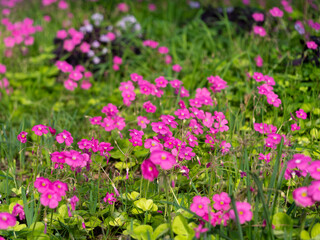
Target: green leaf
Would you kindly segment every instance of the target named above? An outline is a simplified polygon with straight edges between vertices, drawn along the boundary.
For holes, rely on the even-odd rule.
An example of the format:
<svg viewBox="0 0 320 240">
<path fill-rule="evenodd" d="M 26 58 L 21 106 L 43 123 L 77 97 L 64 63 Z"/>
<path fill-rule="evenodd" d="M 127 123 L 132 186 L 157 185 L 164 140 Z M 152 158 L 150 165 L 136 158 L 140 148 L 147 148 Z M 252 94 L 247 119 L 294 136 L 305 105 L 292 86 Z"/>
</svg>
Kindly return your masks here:
<svg viewBox="0 0 320 240">
<path fill-rule="evenodd" d="M 27 236 L 27 240 L 50 240 L 50 237 L 48 235 L 41 232 L 30 232 Z"/>
<path fill-rule="evenodd" d="M 100 225 L 102 221 L 98 218 L 93 216 L 88 219 L 90 220 L 85 222 L 86 227 L 90 228 L 94 228 Z"/>
<path fill-rule="evenodd" d="M 146 198 L 142 198 L 134 202 L 134 205 L 139 208 L 143 210 L 144 211 L 157 211 L 158 209 L 156 205 L 154 203 L 153 205 L 153 200 L 149 199 L 147 200 Z"/>
<path fill-rule="evenodd" d="M 66 204 L 65 204 L 61 206 L 60 206 L 58 210 L 59 215 L 63 218 L 67 218 L 69 217 L 68 214 L 68 209 Z"/>
<path fill-rule="evenodd" d="M 32 223 L 30 227 L 29 228 L 32 232 L 33 230 L 39 232 L 44 232 L 45 227 L 44 223 L 40 222 L 35 222 L 37 223 Z"/>
<path fill-rule="evenodd" d="M 308 231 L 304 230 L 302 232 L 301 230 L 300 236 L 301 240 L 309 240 L 310 239 L 310 235 L 309 235 Z"/>
<path fill-rule="evenodd" d="M 160 225 L 155 229 L 155 230 L 153 234 L 153 239 L 156 239 L 162 236 L 169 231 L 169 224 L 165 223 Z"/>
<path fill-rule="evenodd" d="M 277 212 L 273 217 L 272 223 L 275 227 L 276 230 L 290 230 L 290 229 L 292 226 L 292 220 L 289 215 L 286 214 L 281 212 Z"/>
<path fill-rule="evenodd" d="M 187 220 L 181 215 L 179 215 L 175 217 L 172 223 L 172 228 L 173 232 L 177 234 L 177 235 L 181 235 L 182 237 L 186 237 L 186 239 L 192 238 L 194 234 L 194 230 L 189 227 L 188 224 Z"/>
<path fill-rule="evenodd" d="M 318 236 L 319 234 L 320 236 L 320 223 L 318 223 L 314 225 L 311 231 L 311 238 L 314 238 Z"/>
</svg>

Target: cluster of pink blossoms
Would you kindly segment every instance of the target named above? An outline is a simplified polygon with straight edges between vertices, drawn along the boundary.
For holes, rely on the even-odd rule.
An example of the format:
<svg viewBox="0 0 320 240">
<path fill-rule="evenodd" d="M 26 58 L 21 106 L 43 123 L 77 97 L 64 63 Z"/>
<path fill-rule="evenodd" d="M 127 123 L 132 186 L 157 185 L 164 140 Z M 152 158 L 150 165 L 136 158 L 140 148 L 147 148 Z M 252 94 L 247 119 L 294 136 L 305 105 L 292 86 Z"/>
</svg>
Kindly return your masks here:
<svg viewBox="0 0 320 240">
<path fill-rule="evenodd" d="M 205 112 L 199 108 L 216 104 L 211 96 L 211 92 L 206 88 L 197 88 L 194 100 L 189 98 L 189 105 L 192 106 L 188 108 L 183 100 L 180 100 L 178 104 L 180 108 L 174 111 L 174 115 L 183 122 L 190 121 L 188 130 L 185 135 L 183 140 L 173 137 L 173 133 L 170 128 L 177 128 L 178 124 L 175 117 L 171 115 L 164 115 L 160 116 L 161 122 L 154 122 L 150 124 L 153 132 L 157 135 L 143 141 L 144 130 L 150 122 L 146 116 L 137 116 L 138 124 L 143 130 L 130 129 L 130 142 L 135 146 L 140 146 L 144 145 L 145 148 L 150 149 L 150 158 L 144 161 L 141 167 L 144 178 L 151 181 L 158 176 L 158 171 L 156 165 L 165 170 L 170 169 L 175 166 L 180 168 L 183 175 L 188 176 L 189 169 L 179 163 L 185 160 L 192 160 L 195 155 L 193 148 L 198 145 L 198 139 L 195 135 L 203 134 L 205 127 L 209 129 L 205 142 L 214 147 L 218 142 L 222 153 L 227 153 L 231 147 L 231 144 L 224 141 L 216 140 L 216 133 L 228 131 L 228 122 L 222 112 L 215 111 L 213 116 L 210 112 Z M 119 88 L 122 94 L 125 105 L 130 105 L 136 98 L 134 83 L 138 84 L 141 95 L 153 95 L 161 97 L 164 92 L 163 89 L 169 84 L 175 89 L 175 93 L 181 96 L 179 98 L 189 97 L 189 92 L 182 87 L 182 82 L 179 80 L 168 81 L 165 77 L 161 76 L 155 79 L 155 84 L 148 82 L 140 75 L 133 73 L 131 76 L 131 81 L 121 83 Z M 213 92 L 218 92 L 227 87 L 227 83 L 218 76 L 214 77 L 212 76 L 208 78 L 211 84 Z M 143 107 L 147 113 L 155 113 L 158 108 L 149 101 L 143 103 Z M 93 124 L 98 124 L 102 118 L 92 118 Z"/>
<path fill-rule="evenodd" d="M 143 41 L 143 46 L 149 47 L 153 49 L 154 49 L 159 48 L 158 49 L 159 54 L 164 55 L 164 60 L 166 64 L 171 64 L 172 62 L 172 57 L 167 53 L 169 53 L 169 49 L 167 47 L 161 46 L 158 48 L 158 47 L 159 45 L 160 44 L 156 41 L 152 40 L 147 40 Z"/>
<path fill-rule="evenodd" d="M 63 40 L 63 49 L 69 52 L 71 52 L 77 47 L 75 46 L 79 46 L 80 50 L 80 51 L 84 53 L 89 51 L 90 49 L 90 45 L 87 46 L 88 43 L 82 41 L 84 38 L 84 33 L 83 33 L 73 28 L 71 28 L 67 31 L 62 29 L 57 32 L 56 37 L 61 40 Z M 82 44 L 82 45 L 79 44 L 83 43 Z M 88 48 L 89 46 L 89 50 Z"/>
<path fill-rule="evenodd" d="M 304 120 L 307 118 L 307 114 L 305 113 L 303 109 L 298 109 L 300 110 L 296 111 L 296 117 Z M 296 123 L 293 123 L 291 126 L 291 131 L 297 131 L 301 129 L 301 127 L 297 124 L 298 122 L 298 120 L 293 117 L 292 116 L 293 120 L 295 120 Z"/>
<path fill-rule="evenodd" d="M 287 168 L 285 172 L 285 177 L 287 180 L 295 176 L 301 177 L 305 177 L 309 174 L 316 181 L 312 181 L 310 186 L 299 187 L 293 191 L 293 197 L 297 205 L 303 207 L 307 207 L 311 206 L 316 202 L 320 202 L 320 160 L 312 161 L 311 157 L 300 154 L 295 154 L 292 160 L 288 161 Z"/>
<path fill-rule="evenodd" d="M 196 196 L 194 197 L 191 205 L 190 206 L 190 210 L 206 221 L 210 222 L 212 226 L 221 225 L 227 226 L 229 220 L 231 219 L 235 220 L 236 219 L 234 210 L 230 207 L 231 200 L 227 193 L 223 192 L 219 194 L 216 194 L 212 197 L 213 203 L 211 203 L 210 199 L 206 197 Z M 240 223 L 243 224 L 252 220 L 253 214 L 251 210 L 251 205 L 246 202 L 236 202 L 237 213 L 238 213 Z"/>
<path fill-rule="evenodd" d="M 283 138 L 284 145 L 290 145 L 290 141 L 288 139 L 287 141 L 286 135 L 281 135 L 276 133 L 277 131 L 277 127 L 272 125 L 270 125 L 263 123 L 254 123 L 254 130 L 262 134 L 267 134 L 267 138 L 265 140 L 265 146 L 274 149 L 276 149 L 278 144 L 280 143 L 282 138 Z"/>
<path fill-rule="evenodd" d="M 65 61 L 57 61 L 55 65 L 62 72 L 68 75 L 67 79 L 68 80 L 64 81 L 64 85 L 67 90 L 74 91 L 74 89 L 78 87 L 78 83 L 77 82 L 81 81 L 81 88 L 86 90 L 90 88 L 91 88 L 92 84 L 90 82 L 90 78 L 93 76 L 91 72 L 85 70 L 84 66 L 79 65 L 74 68 L 70 64 Z"/>
<path fill-rule="evenodd" d="M 79 172 L 85 167 L 88 171 L 90 169 L 90 165 L 92 161 L 91 158 L 91 154 L 90 150 L 94 153 L 99 151 L 101 156 L 105 156 L 107 158 L 109 155 L 109 153 L 113 148 L 110 143 L 104 142 L 100 142 L 96 139 L 92 138 L 92 140 L 83 139 L 78 142 L 78 146 L 83 152 L 76 151 L 74 150 L 58 152 L 53 152 L 51 155 L 51 161 L 55 164 L 55 168 L 63 169 L 64 163 L 70 166 L 71 170 Z"/>
<path fill-rule="evenodd" d="M 281 3 L 285 11 L 289 13 L 292 13 L 293 11 L 292 7 L 288 1 L 284 0 L 282 0 Z"/>
<path fill-rule="evenodd" d="M 269 10 L 269 13 L 274 17 L 282 18 L 283 16 L 283 11 L 277 7 L 273 7 L 273 8 Z"/>
<path fill-rule="evenodd" d="M 123 62 L 121 57 L 117 56 L 114 56 L 113 59 L 113 68 L 115 71 L 119 71 L 120 70 L 120 66 Z"/>
<path fill-rule="evenodd" d="M 41 193 L 40 201 L 42 205 L 47 206 L 52 209 L 57 207 L 63 196 L 65 196 L 67 191 L 68 191 L 68 185 L 58 180 L 51 182 L 48 178 L 38 177 L 34 183 L 34 187 L 38 190 L 39 193 Z"/>
<path fill-rule="evenodd" d="M 53 4 L 57 2 L 58 2 L 58 7 L 61 9 L 67 9 L 69 7 L 68 3 L 64 0 L 42 0 L 42 5 L 44 6 L 48 6 Z"/>
<path fill-rule="evenodd" d="M 227 82 L 223 80 L 220 76 L 211 76 L 206 79 L 212 84 L 211 88 L 213 92 L 219 92 L 224 89 L 228 87 L 227 84 Z"/>
<path fill-rule="evenodd" d="M 92 125 L 99 125 L 105 129 L 105 131 L 109 132 L 115 129 L 118 129 L 120 132 L 126 125 L 125 120 L 124 118 L 119 116 L 118 113 L 119 112 L 118 108 L 114 105 L 110 103 L 106 106 L 104 106 L 101 112 L 104 113 L 105 113 L 106 117 L 105 117 L 102 122 L 102 118 L 101 116 L 97 116 L 89 119 Z"/>
<path fill-rule="evenodd" d="M 36 33 L 37 32 L 42 31 L 42 27 L 40 26 L 33 26 L 34 22 L 35 21 L 29 18 L 26 18 L 22 21 L 13 23 L 7 18 L 2 18 L 1 23 L 5 26 L 9 36 L 5 37 L 4 39 L 4 43 L 7 49 L 5 56 L 9 57 L 12 56 L 12 48 L 16 45 L 25 44 L 23 45 L 28 46 L 33 45 L 34 41 L 34 37 L 32 35 Z"/>
<path fill-rule="evenodd" d="M 267 97 L 267 102 L 271 105 L 276 106 L 274 107 L 279 107 L 281 103 L 281 100 L 280 100 L 278 95 L 273 92 L 273 87 L 275 84 L 274 78 L 270 76 L 266 75 L 261 74 L 263 73 L 258 72 L 254 72 L 253 76 L 251 77 L 257 82 L 266 82 L 260 86 L 257 87 L 259 91 L 258 92 L 259 94 L 264 95 Z"/>
</svg>

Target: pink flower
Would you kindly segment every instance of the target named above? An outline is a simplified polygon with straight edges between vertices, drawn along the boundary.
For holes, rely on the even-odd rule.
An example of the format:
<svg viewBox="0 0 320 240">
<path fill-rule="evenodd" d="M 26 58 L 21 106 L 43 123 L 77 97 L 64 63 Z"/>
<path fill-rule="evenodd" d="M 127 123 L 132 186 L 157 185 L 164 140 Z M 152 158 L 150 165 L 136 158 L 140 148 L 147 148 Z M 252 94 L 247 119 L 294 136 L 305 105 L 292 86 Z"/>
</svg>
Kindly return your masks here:
<svg viewBox="0 0 320 240">
<path fill-rule="evenodd" d="M 155 11 L 156 9 L 156 5 L 152 3 L 148 4 L 148 9 L 151 11 Z"/>
<path fill-rule="evenodd" d="M 190 206 L 190 210 L 198 215 L 198 216 L 203 217 L 207 214 L 209 213 L 209 209 L 210 199 L 206 197 L 202 197 L 198 195 L 198 196 L 193 197 L 193 200 L 191 205 Z"/>
<path fill-rule="evenodd" d="M 300 130 L 301 127 L 299 126 L 295 123 L 291 125 L 291 131 L 295 131 Z"/>
<path fill-rule="evenodd" d="M 65 39 L 68 35 L 68 34 L 66 30 L 61 30 L 57 31 L 56 37 L 59 39 Z"/>
<path fill-rule="evenodd" d="M 268 92 L 266 96 L 267 96 L 267 102 L 271 105 L 276 106 L 274 107 L 279 107 L 281 103 L 281 101 L 278 97 L 278 95 L 272 92 Z"/>
<path fill-rule="evenodd" d="M 254 79 L 258 82 L 265 81 L 264 75 L 262 73 L 258 72 L 254 72 L 253 76 L 251 77 Z"/>
<path fill-rule="evenodd" d="M 313 181 L 310 186 L 309 186 L 307 190 L 308 196 L 312 198 L 314 202 L 315 201 L 320 201 L 320 181 Z"/>
<path fill-rule="evenodd" d="M 266 32 L 264 28 L 259 26 L 254 26 L 253 28 L 254 34 L 258 35 L 262 37 L 266 36 Z"/>
<path fill-rule="evenodd" d="M 141 169 L 143 177 L 148 180 L 151 181 L 152 181 L 156 178 L 157 178 L 159 173 L 155 165 L 148 159 L 146 159 L 141 165 Z"/>
<path fill-rule="evenodd" d="M 77 71 L 73 71 L 69 74 L 69 78 L 75 81 L 80 81 L 78 80 L 82 79 L 83 76 L 81 72 Z"/>
<path fill-rule="evenodd" d="M 0 229 L 5 229 L 5 230 L 10 227 L 12 227 L 16 225 L 16 218 L 11 214 L 6 212 L 2 212 L 1 214 L 0 212 Z"/>
<path fill-rule="evenodd" d="M 145 112 L 153 113 L 155 112 L 157 108 L 155 107 L 157 106 L 153 105 L 150 101 L 148 101 L 144 103 L 143 106 L 143 108 L 147 111 Z"/>
<path fill-rule="evenodd" d="M 68 191 L 68 186 L 67 184 L 62 182 L 58 180 L 54 181 L 52 184 L 52 188 L 55 192 L 61 196 L 65 196 L 67 191 Z"/>
<path fill-rule="evenodd" d="M 115 40 L 116 39 L 116 35 L 112 32 L 108 32 L 106 35 L 107 38 L 111 41 Z"/>
<path fill-rule="evenodd" d="M 83 80 L 80 86 L 82 89 L 87 90 L 91 88 L 92 84 L 89 82 L 91 81 Z"/>
<path fill-rule="evenodd" d="M 308 170 L 309 174 L 310 172 L 311 177 L 315 179 L 316 180 L 320 180 L 320 160 L 316 160 L 318 161 L 314 161 L 309 165 Z"/>
<path fill-rule="evenodd" d="M 23 208 L 23 206 L 17 203 L 13 208 L 12 215 L 15 216 L 19 215 L 19 218 L 20 220 L 24 220 L 25 218 L 25 214 Z"/>
<path fill-rule="evenodd" d="M 144 129 L 145 128 L 148 126 L 146 125 L 150 123 L 150 121 L 148 119 L 148 118 L 142 116 L 138 116 L 137 118 L 138 122 L 138 126 L 139 126 Z"/>
<path fill-rule="evenodd" d="M 48 133 L 47 126 L 39 124 L 40 125 L 35 125 L 32 129 L 36 135 L 41 136 L 44 134 L 47 134 Z"/>
<path fill-rule="evenodd" d="M 298 109 L 300 110 L 296 111 L 296 114 L 297 118 L 306 119 L 307 118 L 307 114 L 305 113 L 303 109 Z"/>
<path fill-rule="evenodd" d="M 115 71 L 119 71 L 120 69 L 119 65 L 115 64 L 113 66 L 113 70 Z"/>
<path fill-rule="evenodd" d="M 223 192 L 219 194 L 215 194 L 212 199 L 214 201 L 213 208 L 217 210 L 221 210 L 225 211 L 229 210 L 230 206 L 230 204 L 231 200 L 227 193 Z"/>
<path fill-rule="evenodd" d="M 270 14 L 274 17 L 279 17 L 279 18 L 283 17 L 283 11 L 278 8 L 279 7 L 275 7 L 269 10 Z"/>
<path fill-rule="evenodd" d="M 0 74 L 5 74 L 6 72 L 6 66 L 2 64 L 0 64 Z"/>
<path fill-rule="evenodd" d="M 183 109 L 179 109 L 174 112 L 174 113 L 178 118 L 182 120 L 187 119 L 191 118 L 190 117 L 190 114 L 188 110 L 189 109 L 184 108 Z"/>
<path fill-rule="evenodd" d="M 171 64 L 172 60 L 172 57 L 170 55 L 166 55 L 165 58 L 165 63 L 167 64 Z"/>
<path fill-rule="evenodd" d="M 119 3 L 117 6 L 118 10 L 121 12 L 128 12 L 129 10 L 129 6 L 125 3 Z"/>
<path fill-rule="evenodd" d="M 43 17 L 44 21 L 49 22 L 51 21 L 51 17 L 47 15 L 46 15 Z"/>
<path fill-rule="evenodd" d="M 79 203 L 79 200 L 77 196 L 73 196 L 69 201 L 70 201 L 70 204 L 73 211 L 75 211 L 75 208 L 78 201 Z"/>
<path fill-rule="evenodd" d="M 41 204 L 44 206 L 50 206 L 48 207 L 52 209 L 56 208 L 61 200 L 61 196 L 57 193 L 54 191 L 49 189 L 41 195 L 40 200 Z"/>
<path fill-rule="evenodd" d="M 165 88 L 167 86 L 168 82 L 163 76 L 161 76 L 155 79 L 156 85 L 156 87 L 161 88 Z"/>
<path fill-rule="evenodd" d="M 231 146 L 231 144 L 226 142 L 227 141 L 222 141 L 220 145 L 221 149 L 221 152 L 224 154 L 228 152 L 229 152 L 229 150 Z"/>
<path fill-rule="evenodd" d="M 257 159 L 262 160 L 263 160 L 267 162 L 268 164 L 270 161 L 270 157 L 271 153 L 265 155 L 261 153 L 259 154 L 259 158 Z"/>
<path fill-rule="evenodd" d="M 263 60 L 259 54 L 255 59 L 256 65 L 258 67 L 262 67 L 263 65 Z"/>
<path fill-rule="evenodd" d="M 112 117 L 116 115 L 117 115 L 117 114 L 119 111 L 117 107 L 117 106 L 114 105 L 110 103 L 108 105 L 103 107 L 101 111 L 101 112 L 106 114 L 106 116 Z"/>
<path fill-rule="evenodd" d="M 117 65 L 121 65 L 122 63 L 122 58 L 117 56 L 114 56 L 113 59 L 113 63 Z"/>
<path fill-rule="evenodd" d="M 206 79 L 212 84 L 211 88 L 213 92 L 219 92 L 227 87 L 227 82 L 222 79 L 221 77 L 217 76 L 211 76 Z"/>
<path fill-rule="evenodd" d="M 167 54 L 169 51 L 170 50 L 166 47 L 163 46 L 158 48 L 158 52 L 161 54 Z"/>
<path fill-rule="evenodd" d="M 17 136 L 17 139 L 22 143 L 26 143 L 27 139 L 28 138 L 26 138 L 28 133 L 23 131 Z"/>
<path fill-rule="evenodd" d="M 287 164 L 287 168 L 285 174 L 285 179 L 290 179 L 292 175 L 292 171 L 293 172 L 299 176 L 303 176 L 305 177 L 307 176 L 309 164 L 311 163 L 312 159 L 309 157 L 302 154 L 294 154 L 293 157 L 293 159 L 289 160 Z M 298 170 L 295 170 L 296 169 Z"/>
<path fill-rule="evenodd" d="M 61 144 L 61 143 L 65 142 L 66 146 L 69 146 L 73 143 L 73 139 L 71 133 L 65 130 L 62 131 L 64 132 L 57 134 L 56 138 L 57 142 Z"/>
<path fill-rule="evenodd" d="M 88 53 L 90 50 L 90 44 L 86 42 L 83 42 L 80 46 L 80 51 L 83 53 Z"/>
<path fill-rule="evenodd" d="M 58 7 L 61 9 L 67 9 L 69 7 L 68 3 L 64 1 L 60 1 L 58 4 Z"/>
<path fill-rule="evenodd" d="M 49 179 L 41 177 L 38 177 L 34 183 L 34 187 L 39 191 L 37 192 L 43 193 L 50 189 L 52 185 L 51 181 Z"/>
<path fill-rule="evenodd" d="M 308 48 L 311 49 L 316 50 L 318 46 L 314 41 L 309 41 L 306 43 Z"/>
<path fill-rule="evenodd" d="M 65 152 L 65 163 L 69 165 L 70 167 L 75 168 L 80 167 L 84 167 L 86 164 L 84 157 L 78 152 L 74 150 L 70 150 L 69 152 Z"/>
<path fill-rule="evenodd" d="M 132 73 L 131 75 L 130 73 L 131 80 L 135 82 L 139 82 L 139 81 L 143 80 L 143 76 L 139 75 L 136 73 Z"/>
<path fill-rule="evenodd" d="M 64 85 L 67 90 L 74 91 L 75 88 L 77 88 L 78 84 L 70 79 L 68 79 L 68 80 L 64 82 Z"/>
<path fill-rule="evenodd" d="M 237 210 L 240 223 L 241 224 L 245 224 L 243 223 L 251 221 L 253 214 L 251 210 L 251 205 L 249 203 L 245 202 L 236 202 L 236 208 Z M 231 210 L 230 213 L 230 218 L 234 220 L 236 220 L 235 214 L 234 210 Z"/>
<path fill-rule="evenodd" d="M 200 225 L 196 228 L 194 228 L 195 234 L 195 236 L 198 240 L 200 237 L 201 233 L 204 233 L 208 231 L 210 229 L 206 228 L 205 227 L 204 229 L 202 224 L 198 224 Z"/>
<path fill-rule="evenodd" d="M 252 17 L 256 22 L 260 22 L 264 21 L 264 14 L 262 13 L 254 13 L 253 12 Z"/>
<path fill-rule="evenodd" d="M 105 197 L 104 199 L 103 197 L 103 201 L 107 203 L 107 201 L 109 205 L 113 205 L 112 204 L 117 201 L 115 197 L 114 199 L 114 193 L 107 193 Z"/>
<path fill-rule="evenodd" d="M 75 47 L 75 45 L 73 41 L 69 39 L 68 39 L 64 41 L 63 45 L 63 49 L 64 49 L 69 52 L 71 52 Z"/>
<path fill-rule="evenodd" d="M 308 196 L 308 187 L 302 187 L 295 189 L 292 194 L 293 194 L 293 198 L 298 206 L 305 207 L 313 206 L 314 202 L 312 198 Z"/>
<path fill-rule="evenodd" d="M 156 150 L 158 151 L 153 151 L 150 156 L 150 158 L 151 162 L 157 165 L 160 165 L 161 168 L 165 170 L 168 170 L 172 168 L 176 163 L 175 157 L 170 153 L 166 151 L 160 150 Z"/>
<path fill-rule="evenodd" d="M 180 72 L 182 69 L 182 67 L 178 64 L 172 66 L 172 70 L 176 72 Z"/>
</svg>

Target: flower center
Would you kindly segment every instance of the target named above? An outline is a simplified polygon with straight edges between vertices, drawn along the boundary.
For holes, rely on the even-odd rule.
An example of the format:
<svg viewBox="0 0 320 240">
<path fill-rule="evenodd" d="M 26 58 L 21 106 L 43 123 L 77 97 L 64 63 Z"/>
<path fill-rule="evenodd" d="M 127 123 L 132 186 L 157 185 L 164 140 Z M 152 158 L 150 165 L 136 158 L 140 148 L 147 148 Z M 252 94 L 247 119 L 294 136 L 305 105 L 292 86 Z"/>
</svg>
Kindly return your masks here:
<svg viewBox="0 0 320 240">
<path fill-rule="evenodd" d="M 48 196 L 48 199 L 51 199 L 52 197 L 52 195 L 50 193 Z"/>
<path fill-rule="evenodd" d="M 42 183 L 42 186 L 45 187 L 47 185 L 44 183 Z"/>
<path fill-rule="evenodd" d="M 161 155 L 161 159 L 164 160 L 166 159 L 166 156 L 163 155 L 162 157 Z"/>
<path fill-rule="evenodd" d="M 76 160 L 76 157 L 74 156 L 73 155 L 72 160 Z"/>
<path fill-rule="evenodd" d="M 3 216 L 2 219 L 3 221 L 7 221 L 7 217 Z"/>
<path fill-rule="evenodd" d="M 301 195 L 302 197 L 306 197 L 307 195 L 306 191 L 305 193 L 304 191 Z"/>
<path fill-rule="evenodd" d="M 154 169 L 151 167 L 148 168 L 150 172 L 151 171 Z"/>
<path fill-rule="evenodd" d="M 200 203 L 198 206 L 199 209 L 202 209 L 203 207 Z"/>
<path fill-rule="evenodd" d="M 225 203 L 222 201 L 220 201 L 220 205 L 223 205 Z"/>
<path fill-rule="evenodd" d="M 22 138 L 25 138 L 25 136 L 26 135 L 22 134 Z"/>
<path fill-rule="evenodd" d="M 240 211 L 239 214 L 242 215 L 244 214 L 243 211 Z"/>
</svg>

